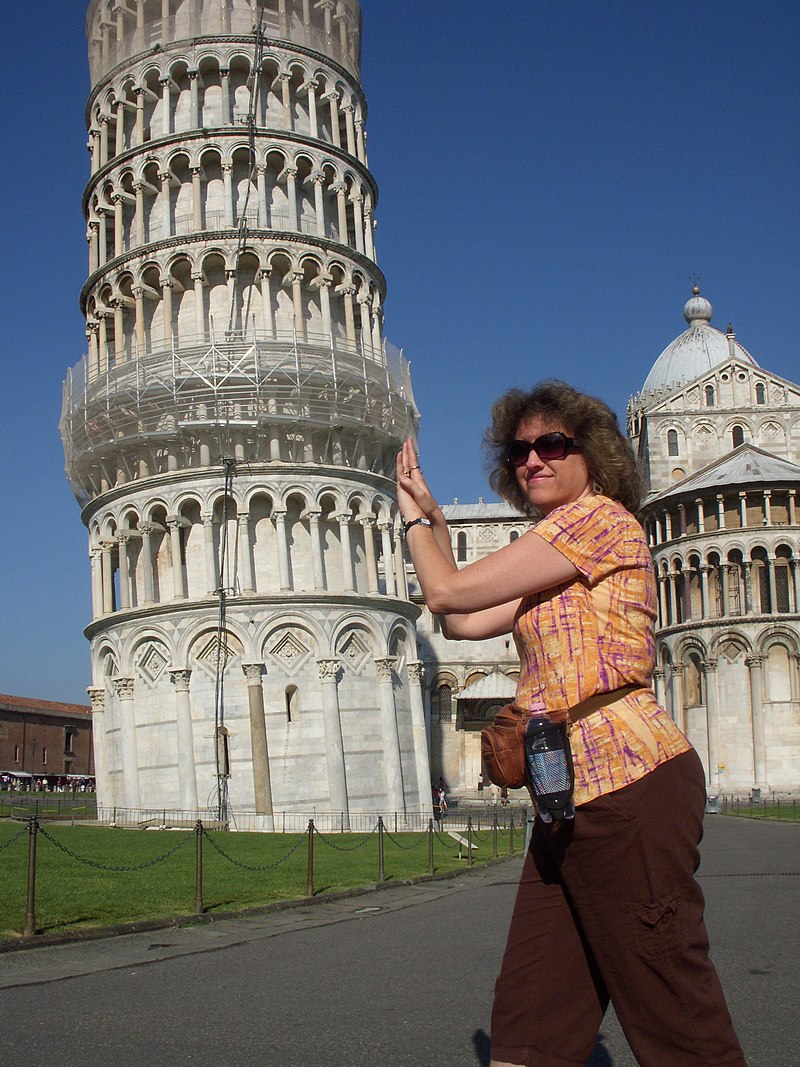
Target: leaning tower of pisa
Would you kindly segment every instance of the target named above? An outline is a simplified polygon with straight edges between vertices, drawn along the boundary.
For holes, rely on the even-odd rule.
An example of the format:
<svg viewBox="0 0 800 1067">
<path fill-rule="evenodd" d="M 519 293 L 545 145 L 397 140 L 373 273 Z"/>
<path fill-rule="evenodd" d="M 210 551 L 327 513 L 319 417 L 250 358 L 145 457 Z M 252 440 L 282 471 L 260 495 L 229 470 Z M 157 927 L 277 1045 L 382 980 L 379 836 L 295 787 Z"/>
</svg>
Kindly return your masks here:
<svg viewBox="0 0 800 1067">
<path fill-rule="evenodd" d="M 372 240 L 377 189 L 366 160 L 365 101 L 359 79 L 360 17 L 359 0 L 92 0 L 86 17 L 92 89 L 87 109 L 91 172 L 84 196 L 90 269 L 81 294 L 89 351 L 67 375 L 61 426 L 68 476 L 88 527 L 93 617 L 86 630 L 91 648 L 94 737 L 100 805 L 121 812 L 163 808 L 194 815 L 214 810 L 229 824 L 270 827 L 277 816 L 326 813 L 347 827 L 357 812 L 417 812 L 429 809 L 429 769 L 415 622 L 418 610 L 409 603 L 391 476 L 398 443 L 418 427 L 407 362 L 382 336 L 383 278 Z"/>
</svg>

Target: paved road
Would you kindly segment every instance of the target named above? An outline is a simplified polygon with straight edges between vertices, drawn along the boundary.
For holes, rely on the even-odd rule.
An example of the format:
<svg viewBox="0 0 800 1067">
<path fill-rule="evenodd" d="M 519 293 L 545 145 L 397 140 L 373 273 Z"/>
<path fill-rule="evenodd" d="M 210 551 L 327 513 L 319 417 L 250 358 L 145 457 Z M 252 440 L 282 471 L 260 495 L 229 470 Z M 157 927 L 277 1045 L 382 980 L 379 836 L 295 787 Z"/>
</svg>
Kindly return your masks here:
<svg viewBox="0 0 800 1067">
<path fill-rule="evenodd" d="M 517 859 L 482 871 L 467 871 L 455 880 L 391 888 L 342 901 L 305 906 L 260 917 L 0 955 L 0 1062 L 4 1064 L 79 1064 L 83 1067 L 161 1067 L 167 1065 L 262 1067 L 476 1067 L 488 1064 L 490 1003 L 521 861 Z M 775 825 L 711 815 L 708 819 L 701 871 L 714 954 L 751 1067 L 796 1067 L 800 1062 L 800 1014 L 797 1010 L 800 944 L 797 910 L 800 863 L 800 825 Z M 612 1015 L 605 1022 L 590 1067 L 634 1067 L 635 1063 Z"/>
</svg>

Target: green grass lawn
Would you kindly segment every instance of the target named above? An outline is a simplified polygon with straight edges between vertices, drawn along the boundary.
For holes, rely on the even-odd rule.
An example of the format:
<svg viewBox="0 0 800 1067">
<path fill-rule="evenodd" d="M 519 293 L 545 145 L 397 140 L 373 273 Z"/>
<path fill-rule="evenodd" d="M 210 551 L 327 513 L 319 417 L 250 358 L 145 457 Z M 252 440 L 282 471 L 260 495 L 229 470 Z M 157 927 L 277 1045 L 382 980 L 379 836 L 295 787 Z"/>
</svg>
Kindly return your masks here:
<svg viewBox="0 0 800 1067">
<path fill-rule="evenodd" d="M 37 933 L 48 933 L 140 920 L 186 916 L 194 913 L 196 835 L 191 831 L 128 830 L 103 827 L 76 827 L 44 822 L 37 837 L 35 914 Z M 215 831 L 203 837 L 203 902 L 205 912 L 225 912 L 306 896 L 308 860 L 307 834 L 228 833 Z M 314 834 L 314 895 L 376 884 L 379 880 L 378 834 Z M 25 822 L 1 822 L 0 827 L 0 937 L 21 936 L 25 922 L 29 834 Z M 428 874 L 427 834 L 384 835 L 384 872 L 387 883 Z M 466 856 L 459 858 L 459 845 L 450 837 L 434 835 L 434 871 L 438 873 L 466 867 Z M 491 831 L 476 834 L 475 863 L 484 862 L 492 856 Z M 499 831 L 498 840 L 499 855 L 509 854 L 509 831 Z M 524 840 L 519 828 L 514 835 L 515 850 L 519 854 Z M 102 867 L 139 867 L 130 871 L 110 871 Z"/>
</svg>

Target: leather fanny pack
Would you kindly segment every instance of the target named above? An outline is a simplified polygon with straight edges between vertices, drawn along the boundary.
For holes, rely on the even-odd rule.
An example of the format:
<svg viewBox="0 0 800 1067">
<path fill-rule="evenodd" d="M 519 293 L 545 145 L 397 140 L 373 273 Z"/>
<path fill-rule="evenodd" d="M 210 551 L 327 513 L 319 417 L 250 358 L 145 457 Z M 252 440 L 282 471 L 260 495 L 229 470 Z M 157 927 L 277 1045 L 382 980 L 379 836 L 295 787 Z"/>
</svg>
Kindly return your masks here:
<svg viewBox="0 0 800 1067">
<path fill-rule="evenodd" d="M 509 788 L 520 788 L 527 785 L 524 746 L 525 730 L 532 711 L 511 703 L 504 706 L 497 714 L 493 724 L 481 731 L 481 750 L 483 763 L 490 780 L 498 786 Z M 646 688 L 635 684 L 630 684 L 608 692 L 592 695 L 568 710 L 568 721 L 573 724 L 629 694 Z"/>
</svg>

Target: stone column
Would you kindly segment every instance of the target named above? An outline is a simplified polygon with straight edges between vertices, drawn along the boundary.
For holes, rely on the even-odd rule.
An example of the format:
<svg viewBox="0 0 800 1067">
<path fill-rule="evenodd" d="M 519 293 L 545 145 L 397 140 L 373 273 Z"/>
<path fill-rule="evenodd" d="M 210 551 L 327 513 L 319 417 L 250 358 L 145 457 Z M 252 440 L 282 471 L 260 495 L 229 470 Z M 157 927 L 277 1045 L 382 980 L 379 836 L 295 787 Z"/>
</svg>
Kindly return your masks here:
<svg viewBox="0 0 800 1067">
<path fill-rule="evenodd" d="M 282 173 L 286 179 L 288 208 L 289 212 L 289 227 L 291 231 L 299 231 L 297 204 L 296 177 L 298 172 L 296 168 L 286 167 Z"/>
<path fill-rule="evenodd" d="M 355 333 L 354 311 L 353 304 L 353 297 L 355 293 L 355 288 L 350 285 L 339 286 L 342 296 L 344 312 L 346 337 L 351 347 L 355 347 L 356 338 Z"/>
<path fill-rule="evenodd" d="M 741 528 L 743 529 L 747 527 L 747 496 L 746 491 L 739 491 L 739 502 L 740 524 Z"/>
<path fill-rule="evenodd" d="M 313 138 L 319 138 L 316 105 L 316 92 L 317 82 L 312 79 L 305 83 L 301 88 L 306 91 L 307 95 L 309 118 L 310 133 Z"/>
<path fill-rule="evenodd" d="M 653 685 L 656 698 L 660 707 L 665 708 L 666 706 L 664 679 L 665 672 L 663 668 L 655 667 L 653 671 Z"/>
<path fill-rule="evenodd" d="M 357 158 L 357 151 L 355 138 L 354 115 L 354 107 L 349 104 L 340 109 L 345 113 L 347 149 L 348 153 Z"/>
<path fill-rule="evenodd" d="M 316 232 L 318 236 L 324 237 L 326 233 L 325 224 L 325 217 L 323 191 L 323 184 L 325 179 L 323 173 L 319 171 L 315 171 L 311 178 L 313 189 L 315 209 Z"/>
<path fill-rule="evenodd" d="M 394 530 L 394 560 L 396 591 L 396 596 L 407 600 L 408 592 L 402 533 L 399 521 Z"/>
<path fill-rule="evenodd" d="M 669 664 L 672 678 L 672 717 L 680 729 L 685 733 L 686 731 L 686 722 L 684 696 L 684 664 L 679 661 Z"/>
<path fill-rule="evenodd" d="M 269 225 L 269 215 L 267 199 L 266 182 L 266 166 L 259 164 L 256 168 L 256 178 L 259 226 L 266 227 Z"/>
<path fill-rule="evenodd" d="M 677 607 L 676 584 L 676 580 L 677 576 L 674 572 L 670 572 L 667 577 L 668 583 L 668 592 L 670 613 L 669 618 L 672 625 L 679 623 L 679 616 Z"/>
<path fill-rule="evenodd" d="M 229 75 L 230 73 L 229 68 L 220 67 L 220 74 L 222 105 L 222 123 L 225 125 L 230 125 L 232 120 Z M 229 23 L 229 11 L 226 4 L 223 8 L 223 13 Z M 229 30 L 223 30 L 224 33 L 231 32 Z"/>
<path fill-rule="evenodd" d="M 422 687 L 424 673 L 422 661 L 417 660 L 408 662 L 409 688 L 416 774 L 420 811 L 429 813 L 431 788 L 430 768 L 426 721 Z"/>
<path fill-rule="evenodd" d="M 186 599 L 186 593 L 183 570 L 181 528 L 182 523 L 180 518 L 176 516 L 168 516 L 166 520 L 170 537 L 171 557 L 173 581 L 173 599 Z"/>
<path fill-rule="evenodd" d="M 134 687 L 134 677 L 115 677 L 113 682 L 119 706 L 120 732 L 120 747 L 123 783 L 122 804 L 129 809 L 137 809 L 141 808 L 138 753 L 135 716 Z"/>
<path fill-rule="evenodd" d="M 329 784 L 329 801 L 331 813 L 341 812 L 343 821 L 343 829 L 349 829 L 349 805 L 344 750 L 338 694 L 338 679 L 341 667 L 338 659 L 330 658 L 317 660 L 322 693 L 323 717 L 327 768 Z"/>
<path fill-rule="evenodd" d="M 98 547 L 94 547 L 89 550 L 91 575 L 92 607 L 92 618 L 95 619 L 101 616 L 104 610 L 103 603 L 102 550 Z"/>
<path fill-rule="evenodd" d="M 330 295 L 330 291 L 333 279 L 331 275 L 327 274 L 319 274 L 319 288 L 321 311 L 323 326 L 323 331 L 333 347 Z"/>
<path fill-rule="evenodd" d="M 382 722 L 384 759 L 388 812 L 405 812 L 405 804 L 399 734 L 393 682 L 394 657 L 376 658 L 377 683 Z"/>
<path fill-rule="evenodd" d="M 336 182 L 331 185 L 331 191 L 335 192 L 337 199 L 338 239 L 340 244 L 347 244 L 348 238 L 346 207 L 346 187 L 344 182 Z"/>
<path fill-rule="evenodd" d="M 365 254 L 364 239 L 364 230 L 362 208 L 363 198 L 360 193 L 356 192 L 350 198 L 353 208 L 354 219 L 355 239 L 356 248 L 361 254 Z"/>
<path fill-rule="evenodd" d="M 767 570 L 769 592 L 770 598 L 770 612 L 775 615 L 778 609 L 777 600 L 777 593 L 775 575 L 775 557 L 768 556 L 764 564 Z"/>
<path fill-rule="evenodd" d="M 151 605 L 154 601 L 152 535 L 157 529 L 153 523 L 139 522 L 138 528 L 142 538 L 142 564 L 143 582 L 144 602 Z"/>
<path fill-rule="evenodd" d="M 291 105 L 290 84 L 291 76 L 287 71 L 279 75 L 278 81 L 281 83 L 281 92 L 283 112 L 284 128 L 287 130 L 293 130 L 293 118 Z"/>
<path fill-rule="evenodd" d="M 320 510 L 308 509 L 305 514 L 309 521 L 314 589 L 316 591 L 323 591 L 325 587 L 324 565 L 319 526 Z"/>
<path fill-rule="evenodd" d="M 203 227 L 203 211 L 202 182 L 201 184 L 202 170 L 200 167 L 191 167 L 192 189 L 192 225 L 195 232 L 201 231 Z"/>
<path fill-rule="evenodd" d="M 384 570 L 385 589 L 386 595 L 394 596 L 396 591 L 392 548 L 390 532 L 391 528 L 391 523 L 387 521 L 379 523 L 379 529 L 381 534 L 382 548 L 382 559 Z"/>
<path fill-rule="evenodd" d="M 169 671 L 170 679 L 175 688 L 176 706 L 176 733 L 179 792 L 180 806 L 183 811 L 195 815 L 198 811 L 198 800 L 195 757 L 190 695 L 190 684 L 191 670 L 183 669 Z"/>
<path fill-rule="evenodd" d="M 189 70 L 187 73 L 190 85 L 190 117 L 189 121 L 191 129 L 196 129 L 200 126 L 199 105 L 199 82 L 197 70 Z"/>
<path fill-rule="evenodd" d="M 707 728 L 707 743 L 708 755 L 707 780 L 708 792 L 712 795 L 719 795 L 719 717 L 717 687 L 717 661 L 712 659 L 703 662 L 702 667 L 705 679 L 705 693 Z"/>
<path fill-rule="evenodd" d="M 160 192 L 162 228 L 161 238 L 172 237 L 171 212 L 170 194 L 171 180 L 170 172 L 160 172 L 158 176 L 161 183 L 161 188 Z"/>
<path fill-rule="evenodd" d="M 130 607 L 130 594 L 129 569 L 127 552 L 127 548 L 129 541 L 129 535 L 124 533 L 118 536 L 117 540 L 118 546 L 119 574 L 119 596 L 120 602 L 118 606 L 120 610 L 124 610 Z"/>
<path fill-rule="evenodd" d="M 275 509 L 273 513 L 273 518 L 276 524 L 276 537 L 278 554 L 280 589 L 284 591 L 291 590 L 289 552 L 287 539 L 286 520 L 286 511 Z"/>
<path fill-rule="evenodd" d="M 355 591 L 353 568 L 353 563 L 349 524 L 352 516 L 348 513 L 341 513 L 335 516 L 339 524 L 342 568 L 343 589 L 346 593 Z"/>
<path fill-rule="evenodd" d="M 116 799 L 111 795 L 110 782 L 108 774 L 106 743 L 105 706 L 106 693 L 105 688 L 89 686 L 86 690 L 91 702 L 92 710 L 92 743 L 98 805 L 102 802 L 103 806 L 108 807 Z"/>
<path fill-rule="evenodd" d="M 796 500 L 796 490 L 792 488 L 793 489 L 789 489 L 789 497 L 788 501 L 789 511 L 788 520 L 790 525 L 797 525 Z"/>
<path fill-rule="evenodd" d="M 224 194 L 224 204 L 223 223 L 226 228 L 233 228 L 234 222 L 232 172 L 232 164 L 229 162 L 222 162 L 221 167 L 223 180 Z"/>
<path fill-rule="evenodd" d="M 172 131 L 172 96 L 170 88 L 171 78 L 167 77 L 158 79 L 161 87 L 162 113 L 162 125 L 161 136 L 169 136 Z M 166 24 L 162 19 L 162 34 Z"/>
<path fill-rule="evenodd" d="M 294 325 L 296 337 L 301 340 L 305 340 L 305 324 L 303 311 L 302 286 L 303 274 L 299 271 L 292 271 L 290 274 L 292 293 Z"/>
<path fill-rule="evenodd" d="M 143 286 L 137 286 L 133 288 L 135 316 L 135 331 L 137 351 L 140 357 L 144 357 L 147 351 L 144 310 L 144 298 L 145 290 Z"/>
<path fill-rule="evenodd" d="M 163 342 L 166 348 L 171 347 L 172 339 L 172 295 L 173 283 L 171 278 L 166 277 L 160 279 L 159 283 L 162 291 L 163 315 Z"/>
<path fill-rule="evenodd" d="M 141 246 L 145 241 L 144 215 L 145 211 L 144 198 L 144 186 L 142 182 L 135 182 L 133 186 L 135 198 L 135 238 L 137 246 Z"/>
<path fill-rule="evenodd" d="M 771 497 L 772 493 L 770 489 L 765 489 L 763 492 L 763 503 L 764 521 L 765 525 L 772 525 L 771 506 Z"/>
<path fill-rule="evenodd" d="M 266 728 L 263 686 L 262 680 L 264 668 L 262 663 L 249 663 L 241 665 L 247 681 L 250 725 L 254 794 L 256 813 L 267 815 L 270 824 L 273 816 L 273 806 L 267 732 Z M 265 829 L 270 830 L 274 828 L 268 824 Z"/>
<path fill-rule="evenodd" d="M 220 584 L 220 579 L 217 556 L 214 550 L 214 515 L 209 511 L 204 511 L 201 517 L 203 524 L 203 545 L 206 562 L 206 588 L 209 593 L 216 593 Z"/>
<path fill-rule="evenodd" d="M 100 545 L 102 553 L 101 561 L 102 579 L 102 594 L 103 614 L 111 614 L 114 610 L 114 597 L 113 568 L 111 552 L 112 546 L 112 542 L 106 541 L 101 541 Z"/>
<path fill-rule="evenodd" d="M 192 270 L 191 275 L 193 284 L 194 298 L 194 312 L 196 339 L 197 343 L 204 343 L 206 339 L 205 305 L 203 290 L 203 275 L 202 270 Z"/>
<path fill-rule="evenodd" d="M 241 510 L 238 514 L 238 559 L 240 567 L 241 587 L 243 592 L 254 592 L 254 586 L 252 559 L 250 542 L 249 513 Z"/>
<path fill-rule="evenodd" d="M 721 562 L 717 566 L 717 578 L 721 595 L 722 613 L 722 617 L 728 617 L 729 613 L 729 602 L 727 572 L 727 564 Z"/>
<path fill-rule="evenodd" d="M 379 591 L 378 571 L 374 537 L 375 519 L 369 516 L 358 519 L 363 528 L 368 580 L 368 592 L 376 595 Z"/>
<path fill-rule="evenodd" d="M 764 715 L 762 674 L 763 658 L 759 655 L 751 655 L 744 660 L 749 671 L 750 681 L 750 702 L 753 745 L 754 787 L 761 790 L 762 794 L 769 791 L 769 784 L 767 778 L 767 759 Z"/>
<path fill-rule="evenodd" d="M 698 533 L 704 533 L 705 529 L 704 506 L 702 498 L 698 498 L 694 501 L 697 511 L 697 517 Z"/>
<path fill-rule="evenodd" d="M 338 112 L 338 94 L 334 89 L 324 95 L 322 99 L 328 102 L 330 107 L 330 116 L 332 140 L 335 146 L 341 147 Z"/>
<path fill-rule="evenodd" d="M 701 587 L 701 617 L 705 618 L 710 614 L 709 603 L 709 595 L 708 578 L 711 568 L 706 565 L 701 565 L 699 569 L 700 573 Z"/>
<path fill-rule="evenodd" d="M 118 193 L 112 193 L 111 202 L 114 206 L 114 256 L 121 256 L 125 250 L 123 244 L 123 197 Z"/>
<path fill-rule="evenodd" d="M 145 135 L 144 118 L 144 91 L 141 87 L 134 90 L 136 109 L 135 134 L 135 143 L 138 147 L 144 144 Z M 144 10 L 140 7 L 140 11 Z"/>
</svg>

